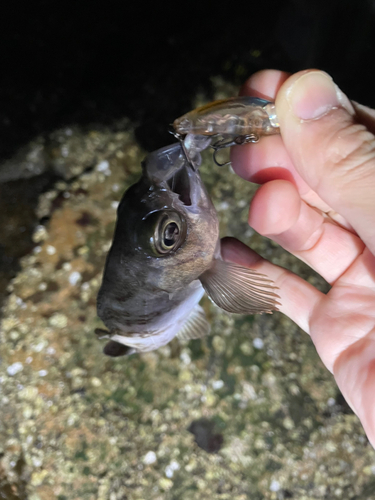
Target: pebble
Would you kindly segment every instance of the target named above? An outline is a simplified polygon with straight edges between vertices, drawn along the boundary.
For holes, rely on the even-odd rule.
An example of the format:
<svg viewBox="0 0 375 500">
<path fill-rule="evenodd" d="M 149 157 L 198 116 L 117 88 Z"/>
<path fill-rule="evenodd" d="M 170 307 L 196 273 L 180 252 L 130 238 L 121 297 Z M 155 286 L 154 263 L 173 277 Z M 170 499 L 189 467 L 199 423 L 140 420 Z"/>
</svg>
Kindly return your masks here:
<svg viewBox="0 0 375 500">
<path fill-rule="evenodd" d="M 174 474 L 174 472 L 180 469 L 180 466 L 178 462 L 174 460 L 172 460 L 169 465 L 165 468 L 165 473 L 167 478 L 172 478 Z"/>
<path fill-rule="evenodd" d="M 66 327 L 68 323 L 68 317 L 61 313 L 55 313 L 49 318 L 49 322 L 50 326 L 58 328 L 62 328 L 61 329 Z"/>
<path fill-rule="evenodd" d="M 52 256 L 52 255 L 56 254 L 56 249 L 55 247 L 51 245 L 47 245 L 46 250 L 47 254 Z"/>
<path fill-rule="evenodd" d="M 255 338 L 253 341 L 253 346 L 257 349 L 262 349 L 264 347 L 264 343 L 262 339 L 260 338 Z"/>
<path fill-rule="evenodd" d="M 48 234 L 46 228 L 42 225 L 38 225 L 35 230 L 32 237 L 34 243 L 39 243 L 43 241 L 47 238 Z"/>
<path fill-rule="evenodd" d="M 102 385 L 102 384 L 101 380 L 97 377 L 92 377 L 91 380 L 91 385 L 94 387 L 98 387 Z"/>
<path fill-rule="evenodd" d="M 243 342 L 240 346 L 241 351 L 244 355 L 248 355 L 248 356 L 252 354 L 253 352 L 253 348 L 250 343 L 251 342 L 245 341 L 247 342 Z"/>
<path fill-rule="evenodd" d="M 280 487 L 280 483 L 278 481 L 274 480 L 273 479 L 270 485 L 270 490 L 274 492 L 275 492 L 279 491 Z"/>
<path fill-rule="evenodd" d="M 191 358 L 187 352 L 185 351 L 183 351 L 180 356 L 181 361 L 186 365 L 189 365 L 191 362 Z"/>
<path fill-rule="evenodd" d="M 105 161 L 101 161 L 96 167 L 96 170 L 100 172 L 106 172 L 109 168 L 109 162 L 107 160 L 103 160 Z"/>
<path fill-rule="evenodd" d="M 71 273 L 69 277 L 69 283 L 73 286 L 75 286 L 81 279 L 81 274 L 79 272 L 75 271 Z"/>
<path fill-rule="evenodd" d="M 156 462 L 157 460 L 157 458 L 155 452 L 151 451 L 150 451 L 146 453 L 146 454 L 143 458 L 143 463 L 147 465 L 150 465 Z"/>
<path fill-rule="evenodd" d="M 23 369 L 23 364 L 20 362 L 16 362 L 7 367 L 7 373 L 12 376 L 13 376 L 22 371 Z"/>
<path fill-rule="evenodd" d="M 170 489 L 173 485 L 173 482 L 169 479 L 165 478 L 161 478 L 159 481 L 159 484 L 160 488 L 166 491 Z"/>
<path fill-rule="evenodd" d="M 218 335 L 213 336 L 212 345 L 214 349 L 218 354 L 222 354 L 226 349 L 226 344 L 225 339 Z"/>
<path fill-rule="evenodd" d="M 212 382 L 212 388 L 215 390 L 220 390 L 224 385 L 224 384 L 223 380 L 217 380 Z"/>
</svg>

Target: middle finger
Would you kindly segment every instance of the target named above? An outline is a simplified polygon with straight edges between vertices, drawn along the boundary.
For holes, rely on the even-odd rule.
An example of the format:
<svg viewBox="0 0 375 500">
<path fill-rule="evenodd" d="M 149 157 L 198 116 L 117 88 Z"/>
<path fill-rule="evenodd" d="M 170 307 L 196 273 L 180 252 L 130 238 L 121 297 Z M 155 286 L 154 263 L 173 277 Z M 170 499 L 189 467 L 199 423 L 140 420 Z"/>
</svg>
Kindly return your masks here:
<svg viewBox="0 0 375 500">
<path fill-rule="evenodd" d="M 292 183 L 282 180 L 275 180 L 265 184 L 258 190 L 251 203 L 249 218 L 249 224 L 258 232 L 264 236 L 271 238 L 313 268 L 331 284 L 337 280 L 353 263 L 363 252 L 364 244 L 358 236 L 338 225 L 302 200 L 296 188 Z"/>
</svg>

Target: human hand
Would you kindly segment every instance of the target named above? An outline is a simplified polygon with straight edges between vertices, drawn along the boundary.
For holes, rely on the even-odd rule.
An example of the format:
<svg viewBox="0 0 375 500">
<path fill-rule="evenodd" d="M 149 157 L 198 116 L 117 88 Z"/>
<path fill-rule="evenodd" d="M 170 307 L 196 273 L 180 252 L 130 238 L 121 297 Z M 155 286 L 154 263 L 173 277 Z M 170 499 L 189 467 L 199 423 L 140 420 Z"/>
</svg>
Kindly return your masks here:
<svg viewBox="0 0 375 500">
<path fill-rule="evenodd" d="M 360 419 L 371 443 L 375 446 L 375 138 L 375 111 L 350 101 L 334 84 L 327 74 L 314 70 L 300 72 L 291 76 L 278 71 L 269 70 L 256 73 L 244 85 L 242 94 L 262 97 L 276 101 L 276 109 L 280 124 L 281 135 L 264 138 L 257 144 L 246 145 L 232 149 L 232 165 L 237 174 L 247 180 L 262 184 L 251 203 L 249 223 L 257 232 L 272 239 L 314 269 L 333 286 L 328 294 L 324 294 L 298 276 L 266 261 L 239 241 L 229 238 L 223 239 L 222 254 L 224 259 L 258 269 L 274 280 L 281 298 L 281 310 L 310 335 L 323 362 L 333 374 L 344 397 Z"/>
</svg>

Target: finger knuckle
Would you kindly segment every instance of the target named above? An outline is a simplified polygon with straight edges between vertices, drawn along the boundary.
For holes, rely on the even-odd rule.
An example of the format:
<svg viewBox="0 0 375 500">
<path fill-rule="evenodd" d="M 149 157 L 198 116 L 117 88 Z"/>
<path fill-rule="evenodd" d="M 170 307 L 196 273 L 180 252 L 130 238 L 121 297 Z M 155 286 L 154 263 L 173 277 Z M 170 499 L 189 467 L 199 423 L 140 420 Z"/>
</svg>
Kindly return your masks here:
<svg viewBox="0 0 375 500">
<path fill-rule="evenodd" d="M 363 179 L 371 175 L 375 181 L 375 136 L 368 131 L 362 124 L 350 124 L 343 127 L 328 138 L 328 146 L 326 150 L 326 161 L 325 163 L 335 177 L 339 177 L 346 183 L 351 181 L 355 178 L 359 178 Z"/>
</svg>

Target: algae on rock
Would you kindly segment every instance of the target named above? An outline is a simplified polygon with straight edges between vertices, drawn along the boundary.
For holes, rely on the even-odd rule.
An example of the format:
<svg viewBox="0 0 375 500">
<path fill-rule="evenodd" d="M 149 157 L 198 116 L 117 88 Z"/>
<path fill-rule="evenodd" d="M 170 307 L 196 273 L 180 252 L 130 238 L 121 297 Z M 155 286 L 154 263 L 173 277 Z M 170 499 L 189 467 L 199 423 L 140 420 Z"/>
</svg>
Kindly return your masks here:
<svg viewBox="0 0 375 500">
<path fill-rule="evenodd" d="M 96 296 L 114 228 L 116 208 L 124 190 L 138 177 L 142 155 L 130 132 L 86 131 L 106 144 L 106 155 L 96 159 L 93 168 L 71 181 L 61 181 L 40 199 L 39 214 L 50 218 L 34 235 L 36 245 L 32 253 L 22 259 L 22 268 L 10 286 L 1 327 L 1 347 L 0 497 L 11 499 L 51 500 L 180 499 L 271 499 L 372 498 L 375 487 L 375 453 L 368 443 L 360 424 L 341 398 L 331 376 L 319 360 L 309 337 L 281 313 L 264 316 L 229 316 L 204 299 L 203 305 L 212 324 L 212 336 L 182 345 L 176 340 L 156 352 L 115 359 L 105 357 L 93 330 L 100 325 L 96 316 Z M 219 213 L 222 234 L 240 237 L 273 262 L 286 266 L 324 288 L 325 284 L 304 265 L 278 247 L 255 234 L 247 225 L 248 203 L 255 187 L 234 175 L 229 168 L 217 169 L 207 153 L 201 172 Z M 216 439 L 212 447 L 202 447 L 188 429 L 203 433 L 209 427 Z M 201 427 L 192 427 L 192 422 L 201 422 Z"/>
</svg>

